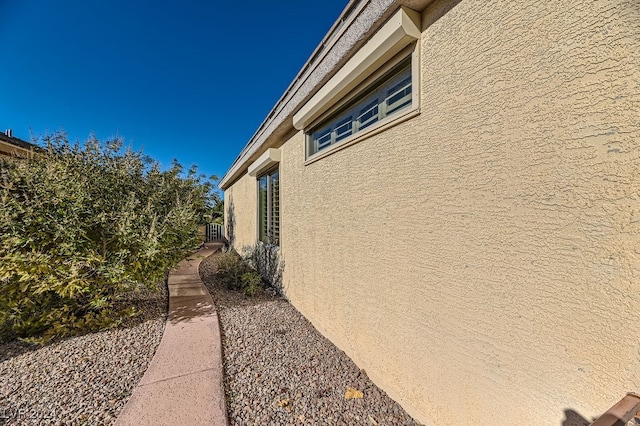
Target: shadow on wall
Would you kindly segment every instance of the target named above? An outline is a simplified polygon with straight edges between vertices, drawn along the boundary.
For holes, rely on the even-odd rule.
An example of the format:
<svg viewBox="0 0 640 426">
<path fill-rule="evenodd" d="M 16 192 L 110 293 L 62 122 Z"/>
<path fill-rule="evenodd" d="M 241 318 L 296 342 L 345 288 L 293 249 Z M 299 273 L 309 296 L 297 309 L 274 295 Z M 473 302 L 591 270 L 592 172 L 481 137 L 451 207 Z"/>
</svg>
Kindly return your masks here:
<svg viewBox="0 0 640 426">
<path fill-rule="evenodd" d="M 567 409 L 564 411 L 565 415 L 565 420 L 561 424 L 561 426 L 589 426 L 592 422 L 586 419 L 579 414 L 575 411 L 571 409 Z"/>
<path fill-rule="evenodd" d="M 425 19 L 422 24 L 422 29 L 423 31 L 432 25 L 445 15 L 463 0 L 440 0 L 428 7 L 433 12 L 427 14 Z"/>
<path fill-rule="evenodd" d="M 236 221 L 235 214 L 235 209 L 233 201 L 233 197 L 230 195 L 228 200 L 225 200 L 225 208 L 226 236 L 228 243 L 230 247 L 234 247 L 235 243 L 235 225 Z"/>
</svg>

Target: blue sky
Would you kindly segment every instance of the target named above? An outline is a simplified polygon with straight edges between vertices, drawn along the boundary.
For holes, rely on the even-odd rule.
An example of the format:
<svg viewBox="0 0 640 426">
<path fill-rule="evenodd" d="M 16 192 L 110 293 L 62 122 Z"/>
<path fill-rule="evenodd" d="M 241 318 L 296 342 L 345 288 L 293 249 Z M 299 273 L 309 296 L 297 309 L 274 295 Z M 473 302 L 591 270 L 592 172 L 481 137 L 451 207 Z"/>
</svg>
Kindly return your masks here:
<svg viewBox="0 0 640 426">
<path fill-rule="evenodd" d="M 222 176 L 279 98 L 347 4 L 347 0 L 256 2 L 252 1 L 237 2 L 216 0 L 154 1 L 117 0 L 0 0 L 0 132 L 11 127 L 16 137 L 30 141 L 30 132 L 39 135 L 64 128 L 71 141 L 84 141 L 92 131 L 101 141 L 119 134 L 135 150 L 141 149 L 167 167 L 174 157 L 186 167 L 196 163 L 202 173 Z"/>
</svg>

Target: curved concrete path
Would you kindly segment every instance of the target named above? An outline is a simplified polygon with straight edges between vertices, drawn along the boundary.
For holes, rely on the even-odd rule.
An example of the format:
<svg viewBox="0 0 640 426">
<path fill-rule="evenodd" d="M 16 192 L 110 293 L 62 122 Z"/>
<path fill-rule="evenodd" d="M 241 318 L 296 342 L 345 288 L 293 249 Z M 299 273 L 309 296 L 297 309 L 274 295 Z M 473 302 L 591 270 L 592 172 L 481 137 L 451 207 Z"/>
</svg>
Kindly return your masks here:
<svg viewBox="0 0 640 426">
<path fill-rule="evenodd" d="M 209 243 L 200 251 L 179 263 L 170 273 L 168 280 L 169 296 L 169 314 L 162 339 L 149 367 L 116 421 L 116 425 L 228 425 L 224 392 L 221 338 L 218 318 L 212 298 L 200 278 L 198 268 L 200 261 L 222 247 L 222 243 Z"/>
</svg>

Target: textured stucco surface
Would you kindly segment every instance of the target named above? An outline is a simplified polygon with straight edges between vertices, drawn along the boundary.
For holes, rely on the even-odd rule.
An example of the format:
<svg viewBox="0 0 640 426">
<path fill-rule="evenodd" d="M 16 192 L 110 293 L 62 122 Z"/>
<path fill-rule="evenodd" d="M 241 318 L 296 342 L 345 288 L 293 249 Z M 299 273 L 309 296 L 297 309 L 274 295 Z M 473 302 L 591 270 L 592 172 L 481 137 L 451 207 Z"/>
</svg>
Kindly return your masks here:
<svg viewBox="0 0 640 426">
<path fill-rule="evenodd" d="M 282 145 L 281 182 L 282 252 L 285 262 L 284 285 L 293 304 L 416 418 L 429 425 L 466 424 L 497 425 L 530 424 L 561 425 L 570 409 L 591 421 L 628 392 L 640 390 L 640 331 L 637 326 L 640 296 L 640 7 L 636 0 L 498 1 L 463 0 L 437 20 L 435 16 L 448 2 L 436 2 L 422 15 L 425 26 L 421 40 L 422 114 L 305 167 L 302 132 Z M 255 179 L 244 176 L 224 194 L 233 194 L 238 225 L 236 234 L 244 240 L 255 240 Z"/>
<path fill-rule="evenodd" d="M 243 247 L 255 244 L 257 237 L 257 179 L 246 174 L 231 187 L 224 191 L 225 215 L 225 235 L 240 253 Z"/>
</svg>

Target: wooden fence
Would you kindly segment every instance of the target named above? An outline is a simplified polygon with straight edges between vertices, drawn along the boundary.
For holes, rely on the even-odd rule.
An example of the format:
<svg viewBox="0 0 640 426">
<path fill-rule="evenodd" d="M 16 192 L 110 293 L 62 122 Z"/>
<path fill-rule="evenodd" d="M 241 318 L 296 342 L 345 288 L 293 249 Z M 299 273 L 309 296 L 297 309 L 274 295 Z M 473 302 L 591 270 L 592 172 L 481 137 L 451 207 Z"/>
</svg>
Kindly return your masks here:
<svg viewBox="0 0 640 426">
<path fill-rule="evenodd" d="M 205 242 L 221 241 L 225 241 L 224 230 L 224 226 L 220 224 L 208 223 L 205 228 Z"/>
</svg>

